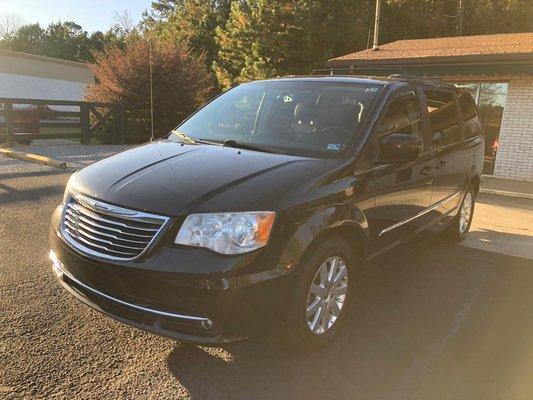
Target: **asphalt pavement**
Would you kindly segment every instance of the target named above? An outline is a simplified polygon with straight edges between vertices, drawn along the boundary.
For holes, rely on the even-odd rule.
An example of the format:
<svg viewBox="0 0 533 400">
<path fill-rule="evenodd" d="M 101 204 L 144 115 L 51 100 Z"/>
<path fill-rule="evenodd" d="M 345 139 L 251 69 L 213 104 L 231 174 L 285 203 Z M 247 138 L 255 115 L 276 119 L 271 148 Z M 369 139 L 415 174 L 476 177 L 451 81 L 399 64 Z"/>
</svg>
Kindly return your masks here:
<svg viewBox="0 0 533 400">
<path fill-rule="evenodd" d="M 376 267 L 358 286 L 348 321 L 342 334 L 331 346 L 311 353 L 297 353 L 270 337 L 260 337 L 222 348 L 185 345 L 128 327 L 91 310 L 66 293 L 54 279 L 47 256 L 49 216 L 61 197 L 68 175 L 74 170 L 60 171 L 16 161 L 0 159 L 0 366 L 0 399 L 182 399 L 505 399 L 533 399 L 533 254 L 533 201 L 483 195 L 479 197 L 471 237 L 462 245 L 451 244 L 439 239 L 433 239 L 411 254 L 392 264 Z M 84 164 L 83 158 L 73 158 L 74 163 Z M 100 156 L 88 156 L 84 160 L 93 161 Z"/>
</svg>

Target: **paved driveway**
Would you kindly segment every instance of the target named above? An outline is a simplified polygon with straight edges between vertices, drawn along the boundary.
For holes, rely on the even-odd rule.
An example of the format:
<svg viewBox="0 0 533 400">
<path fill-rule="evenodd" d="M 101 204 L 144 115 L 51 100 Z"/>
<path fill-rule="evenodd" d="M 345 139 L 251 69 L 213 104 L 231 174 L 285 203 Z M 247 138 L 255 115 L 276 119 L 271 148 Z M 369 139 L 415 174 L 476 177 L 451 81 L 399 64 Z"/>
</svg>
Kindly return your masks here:
<svg viewBox="0 0 533 400">
<path fill-rule="evenodd" d="M 0 398 L 114 399 L 119 398 L 152 399 L 206 398 L 229 399 L 533 399 L 533 262 L 531 256 L 533 206 L 532 202 L 482 196 L 476 211 L 473 237 L 464 245 L 453 245 L 437 240 L 395 263 L 377 268 L 358 287 L 350 318 L 341 337 L 328 348 L 308 354 L 294 353 L 271 338 L 258 338 L 222 349 L 183 345 L 130 328 L 92 311 L 67 294 L 54 280 L 47 258 L 47 232 L 50 213 L 60 199 L 68 174 L 39 166 L 6 163 L 0 159 L 0 362 Z"/>
</svg>

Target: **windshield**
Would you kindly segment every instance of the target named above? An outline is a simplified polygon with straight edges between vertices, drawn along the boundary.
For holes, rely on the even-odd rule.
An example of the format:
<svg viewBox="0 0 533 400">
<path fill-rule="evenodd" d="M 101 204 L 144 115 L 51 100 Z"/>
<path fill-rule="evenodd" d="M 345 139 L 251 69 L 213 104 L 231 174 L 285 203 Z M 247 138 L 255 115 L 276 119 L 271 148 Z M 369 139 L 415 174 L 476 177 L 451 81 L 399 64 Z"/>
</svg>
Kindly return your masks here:
<svg viewBox="0 0 533 400">
<path fill-rule="evenodd" d="M 223 94 L 207 105 L 175 129 L 170 138 L 181 142 L 185 136 L 195 140 L 246 146 L 250 148 L 275 150 L 289 154 L 324 157 L 335 157 L 340 155 L 354 139 L 360 125 L 378 93 L 382 85 L 287 81 L 275 81 L 250 83 L 241 85 Z"/>
</svg>

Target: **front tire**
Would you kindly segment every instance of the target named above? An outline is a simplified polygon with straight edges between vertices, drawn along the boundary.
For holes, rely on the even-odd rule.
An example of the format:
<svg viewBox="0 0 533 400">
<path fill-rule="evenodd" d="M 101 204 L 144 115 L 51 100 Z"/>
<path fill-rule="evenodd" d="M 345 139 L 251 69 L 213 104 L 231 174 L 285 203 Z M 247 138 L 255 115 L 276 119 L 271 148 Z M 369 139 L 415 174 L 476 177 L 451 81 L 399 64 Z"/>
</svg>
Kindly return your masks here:
<svg viewBox="0 0 533 400">
<path fill-rule="evenodd" d="M 475 192 L 471 184 L 469 186 L 461 203 L 459 211 L 453 220 L 447 231 L 447 238 L 453 242 L 462 242 L 467 236 L 473 219 L 475 200 Z"/>
<path fill-rule="evenodd" d="M 333 236 L 319 244 L 300 266 L 296 292 L 287 316 L 288 337 L 292 345 L 306 349 L 320 347 L 330 342 L 337 334 L 346 318 L 355 279 L 355 256 L 352 250 L 341 237 Z"/>
</svg>

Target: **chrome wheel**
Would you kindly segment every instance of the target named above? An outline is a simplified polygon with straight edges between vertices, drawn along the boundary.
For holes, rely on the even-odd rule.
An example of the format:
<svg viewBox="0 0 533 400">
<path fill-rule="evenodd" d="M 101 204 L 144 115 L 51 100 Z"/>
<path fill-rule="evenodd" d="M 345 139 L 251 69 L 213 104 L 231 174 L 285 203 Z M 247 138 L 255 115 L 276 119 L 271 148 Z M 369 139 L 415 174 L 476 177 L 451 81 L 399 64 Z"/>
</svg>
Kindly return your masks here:
<svg viewBox="0 0 533 400">
<path fill-rule="evenodd" d="M 312 333 L 319 335 L 326 333 L 336 322 L 344 305 L 348 288 L 348 270 L 345 262 L 341 257 L 335 256 L 326 260 L 319 268 L 312 282 L 308 293 L 306 309 L 306 314 L 308 326 Z"/>
<path fill-rule="evenodd" d="M 473 203 L 473 198 L 472 194 L 469 190 L 465 196 L 460 210 L 459 229 L 461 234 L 465 233 L 468 227 L 471 218 Z"/>
</svg>

